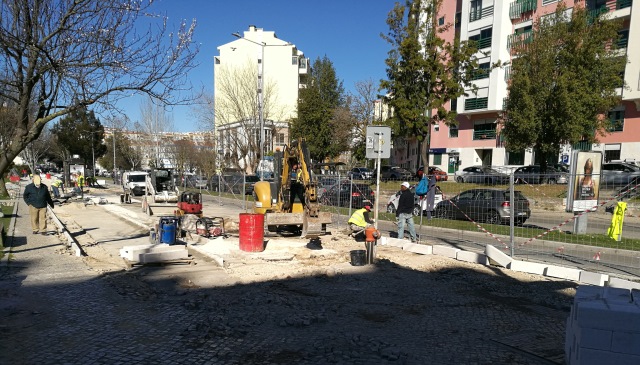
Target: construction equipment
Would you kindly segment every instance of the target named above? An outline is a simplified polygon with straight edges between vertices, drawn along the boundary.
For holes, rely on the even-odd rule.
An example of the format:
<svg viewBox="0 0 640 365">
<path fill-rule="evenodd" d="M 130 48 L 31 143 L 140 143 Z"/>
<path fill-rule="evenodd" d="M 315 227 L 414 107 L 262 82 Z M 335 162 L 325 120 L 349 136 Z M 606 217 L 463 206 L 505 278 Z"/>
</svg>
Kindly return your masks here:
<svg viewBox="0 0 640 365">
<path fill-rule="evenodd" d="M 145 194 L 142 200 L 142 211 L 149 215 L 160 214 L 166 215 L 174 213 L 179 197 L 179 193 L 178 189 L 175 185 L 170 169 L 153 169 L 145 179 Z"/>
<path fill-rule="evenodd" d="M 193 192 L 182 192 L 180 195 L 177 206 L 178 206 L 178 210 L 176 212 L 176 216 L 182 216 L 185 214 L 194 214 L 201 218 L 203 206 L 202 201 L 202 197 L 201 193 Z"/>
<path fill-rule="evenodd" d="M 274 155 L 274 182 L 261 181 L 256 183 L 254 187 L 254 195 L 256 199 L 254 207 L 254 213 L 265 214 L 265 226 L 272 232 L 283 230 L 294 231 L 301 231 L 301 238 L 315 238 L 326 233 L 326 225 L 331 223 L 331 214 L 327 212 L 321 212 L 317 194 L 317 180 L 311 169 L 310 157 L 305 141 L 302 139 L 298 141 L 292 141 L 291 146 L 285 146 L 282 152 L 277 151 Z M 290 201 L 292 184 L 299 177 L 290 175 L 294 164 L 298 164 L 302 171 L 300 178 L 303 188 L 304 205 L 298 202 Z"/>
<path fill-rule="evenodd" d="M 226 236 L 224 228 L 224 218 L 220 217 L 203 217 L 198 219 L 196 223 L 196 233 L 201 236 L 209 238 L 213 238 L 222 236 Z"/>
</svg>

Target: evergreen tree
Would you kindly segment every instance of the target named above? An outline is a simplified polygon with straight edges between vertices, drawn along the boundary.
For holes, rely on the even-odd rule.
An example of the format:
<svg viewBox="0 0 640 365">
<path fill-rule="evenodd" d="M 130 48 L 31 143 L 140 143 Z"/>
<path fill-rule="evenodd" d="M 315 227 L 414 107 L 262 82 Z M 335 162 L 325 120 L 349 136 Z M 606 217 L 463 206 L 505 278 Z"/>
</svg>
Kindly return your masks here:
<svg viewBox="0 0 640 365">
<path fill-rule="evenodd" d="M 59 121 L 52 129 L 53 134 L 57 137 L 58 144 L 65 148 L 72 155 L 77 154 L 86 161 L 84 163 L 91 166 L 94 156 L 96 160 L 104 155 L 108 148 L 103 144 L 104 134 L 104 128 L 93 112 L 81 107 L 72 111 Z"/>
<path fill-rule="evenodd" d="M 539 163 L 545 168 L 549 157 L 556 156 L 564 143 L 574 144 L 580 141 L 596 142 L 599 134 L 603 136 L 612 125 L 605 113 L 620 103 L 621 99 L 616 90 L 624 84 L 622 76 L 627 58 L 618 54 L 616 42 L 621 25 L 619 21 L 607 20 L 605 15 L 594 15 L 581 7 L 574 7 L 570 14 L 563 2 L 552 15 L 539 19 L 534 26 L 532 35 L 525 35 L 511 46 L 514 57 L 511 68 L 511 80 L 508 88 L 509 94 L 504 111 L 502 132 L 507 150 L 517 152 L 530 147 L 540 154 Z"/>
<path fill-rule="evenodd" d="M 306 88 L 300 90 L 298 105 L 298 116 L 292 121 L 291 128 L 292 139 L 305 138 L 312 159 L 321 161 L 328 157 L 335 157 L 349 148 L 346 134 L 336 129 L 337 122 L 340 118 L 339 108 L 344 107 L 344 90 L 342 81 L 338 80 L 333 63 L 326 57 L 316 59 L 311 69 L 310 80 Z"/>
<path fill-rule="evenodd" d="M 422 142 L 421 156 L 423 164 L 428 168 L 428 155 L 431 125 L 440 122 L 449 125 L 456 125 L 455 112 L 448 110 L 447 103 L 465 94 L 465 87 L 473 88 L 471 80 L 478 67 L 474 42 L 460 42 L 458 36 L 451 42 L 445 40 L 442 35 L 454 25 L 450 23 L 438 25 L 438 12 L 443 0 L 407 0 L 404 5 L 398 2 L 389 14 L 387 21 L 389 28 L 388 34 L 382 36 L 392 47 L 386 60 L 388 80 L 381 80 L 381 89 L 386 90 L 387 94 L 384 100 L 393 110 L 393 116 L 386 121 L 392 128 L 396 136 L 415 137 Z"/>
</svg>

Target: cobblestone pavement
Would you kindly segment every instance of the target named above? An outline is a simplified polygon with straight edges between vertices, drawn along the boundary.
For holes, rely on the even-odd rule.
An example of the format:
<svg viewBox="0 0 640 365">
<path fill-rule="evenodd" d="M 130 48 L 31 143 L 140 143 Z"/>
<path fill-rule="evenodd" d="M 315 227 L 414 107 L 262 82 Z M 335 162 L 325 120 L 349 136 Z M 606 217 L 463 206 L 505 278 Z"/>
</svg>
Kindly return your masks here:
<svg viewBox="0 0 640 365">
<path fill-rule="evenodd" d="M 439 364 L 561 364 L 563 360 L 564 329 L 575 284 L 536 276 L 527 281 L 516 280 L 501 269 L 458 263 L 430 266 L 437 269 L 410 268 L 382 258 L 375 266 L 353 267 L 346 262 L 337 263 L 332 271 L 311 272 L 295 277 L 241 284 L 216 264 L 194 252 L 197 265 L 146 266 L 124 271 L 118 259 L 112 262 L 72 256 L 55 236 L 31 235 L 26 206 L 20 205 L 18 211 L 11 257 L 0 266 L 0 363 L 7 364 Z M 117 231 L 122 245 L 141 236 L 138 228 L 103 211 L 101 207 L 91 207 L 86 211 L 75 211 L 77 221 L 92 215 L 100 222 L 86 231 L 95 237 Z M 111 243 L 103 240 L 87 247 L 87 251 L 108 248 Z M 398 259 L 413 260 L 408 256 Z"/>
</svg>

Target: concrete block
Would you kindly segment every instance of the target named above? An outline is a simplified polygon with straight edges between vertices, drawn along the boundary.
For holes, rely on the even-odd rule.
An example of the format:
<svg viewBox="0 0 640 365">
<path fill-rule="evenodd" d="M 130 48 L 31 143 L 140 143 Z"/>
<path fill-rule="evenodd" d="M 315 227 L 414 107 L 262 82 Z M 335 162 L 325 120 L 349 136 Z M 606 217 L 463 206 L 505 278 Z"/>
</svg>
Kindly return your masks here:
<svg viewBox="0 0 640 365">
<path fill-rule="evenodd" d="M 574 301 L 597 300 L 602 299 L 604 294 L 604 288 L 600 286 L 592 285 L 579 285 L 577 289 L 574 297 Z"/>
<path fill-rule="evenodd" d="M 580 352 L 578 356 L 580 365 L 601 365 L 605 364 L 628 365 L 635 365 L 640 364 L 640 356 L 626 354 L 622 354 L 606 351 L 584 348 L 579 348 Z"/>
<path fill-rule="evenodd" d="M 617 331 L 622 331 L 639 332 L 640 326 L 640 307 L 630 304 L 618 305 L 620 304 L 608 304 L 603 301 L 588 301 L 577 303 L 577 320 L 578 324 L 582 329 L 587 328 Z"/>
<path fill-rule="evenodd" d="M 503 252 L 499 249 L 491 245 L 487 244 L 485 247 L 485 253 L 487 257 L 494 261 L 501 266 L 506 268 L 513 260 L 512 258 Z"/>
<path fill-rule="evenodd" d="M 621 288 L 629 289 L 629 290 L 633 289 L 640 290 L 640 283 L 638 283 L 613 277 L 610 277 L 608 283 L 607 282 L 608 287 Z"/>
<path fill-rule="evenodd" d="M 582 348 L 587 348 L 600 350 L 611 351 L 612 335 L 614 331 L 608 330 L 604 330 L 588 328 L 579 328 L 574 332 L 576 343 Z"/>
<path fill-rule="evenodd" d="M 608 280 L 609 276 L 606 274 L 594 273 L 586 271 L 581 271 L 579 281 L 583 283 L 591 284 L 592 285 L 605 286 L 605 285 Z"/>
<path fill-rule="evenodd" d="M 488 260 L 487 259 L 486 255 L 474 252 L 469 251 L 465 251 L 461 250 L 463 251 L 458 251 L 456 257 L 457 260 L 462 261 L 481 264 L 486 265 Z"/>
<path fill-rule="evenodd" d="M 409 242 L 407 240 L 394 238 L 388 237 L 386 240 L 386 245 L 397 247 L 401 248 Z"/>
<path fill-rule="evenodd" d="M 631 292 L 629 289 L 609 287 L 604 287 L 603 294 L 603 298 L 606 303 L 627 304 L 632 304 Z"/>
<path fill-rule="evenodd" d="M 157 244 L 151 245 L 126 246 L 120 250 L 120 256 L 130 261 L 140 261 L 140 255 L 148 253 L 171 252 L 180 249 L 184 249 L 184 245 L 177 245 Z"/>
<path fill-rule="evenodd" d="M 455 259 L 460 249 L 454 248 L 449 246 L 437 245 L 433 245 L 433 254 L 447 257 Z"/>
<path fill-rule="evenodd" d="M 581 270 L 577 269 L 562 267 L 563 266 L 548 265 L 543 274 L 543 275 L 551 277 L 569 280 L 578 281 L 580 274 Z"/>
<path fill-rule="evenodd" d="M 640 356 L 640 332 L 614 331 L 612 335 L 611 351 L 618 353 L 628 354 Z"/>
<path fill-rule="evenodd" d="M 149 253 L 144 253 L 139 256 L 140 258 L 139 263 L 145 263 L 160 262 L 164 261 L 184 259 L 189 257 L 187 248 L 182 248 L 174 251 L 155 252 Z"/>
<path fill-rule="evenodd" d="M 429 255 L 433 253 L 433 249 L 431 245 L 425 245 L 413 243 L 407 243 L 401 248 L 404 250 L 410 252 L 416 253 L 418 254 Z"/>
<path fill-rule="evenodd" d="M 534 274 L 543 275 L 548 265 L 544 264 L 531 262 L 518 260 L 514 260 L 509 264 L 508 268 L 514 271 L 523 272 Z"/>
</svg>

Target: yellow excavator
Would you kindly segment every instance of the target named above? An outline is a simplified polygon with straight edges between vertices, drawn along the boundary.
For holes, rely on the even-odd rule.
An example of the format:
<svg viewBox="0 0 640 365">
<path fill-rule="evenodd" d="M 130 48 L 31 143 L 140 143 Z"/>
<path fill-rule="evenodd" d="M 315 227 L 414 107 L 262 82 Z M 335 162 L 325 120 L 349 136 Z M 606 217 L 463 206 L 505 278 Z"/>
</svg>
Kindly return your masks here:
<svg viewBox="0 0 640 365">
<path fill-rule="evenodd" d="M 254 213 L 265 214 L 265 225 L 270 232 L 287 231 L 301 231 L 301 238 L 316 238 L 327 233 L 326 226 L 331 223 L 331 212 L 321 212 L 317 194 L 317 180 L 312 172 L 309 153 L 305 141 L 301 140 L 293 141 L 289 146 L 285 146 L 282 152 L 278 151 L 274 154 L 274 182 L 263 181 L 257 182 L 254 187 L 254 194 L 255 198 Z M 291 200 L 291 187 L 298 179 L 303 186 L 304 204 Z M 293 164 L 298 164 L 301 170 L 300 176 L 291 176 Z"/>
</svg>

